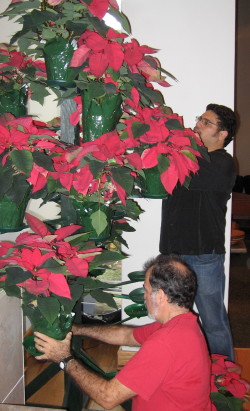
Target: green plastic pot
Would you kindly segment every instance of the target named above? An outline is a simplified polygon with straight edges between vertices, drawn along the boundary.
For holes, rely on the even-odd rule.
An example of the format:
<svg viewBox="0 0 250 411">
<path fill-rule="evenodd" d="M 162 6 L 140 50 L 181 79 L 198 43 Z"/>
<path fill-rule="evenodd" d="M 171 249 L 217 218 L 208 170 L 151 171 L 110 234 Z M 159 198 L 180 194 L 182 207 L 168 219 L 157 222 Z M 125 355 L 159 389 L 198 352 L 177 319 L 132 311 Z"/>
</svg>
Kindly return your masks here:
<svg viewBox="0 0 250 411">
<path fill-rule="evenodd" d="M 109 206 L 97 202 L 85 201 L 78 201 L 72 198 L 72 205 L 76 213 L 75 223 L 83 226 L 83 232 L 90 232 L 89 239 L 96 242 L 103 242 L 109 238 L 110 234 L 112 221 L 111 220 L 112 215 L 112 211 Z"/>
<path fill-rule="evenodd" d="M 163 199 L 168 197 L 168 194 L 166 190 L 161 182 L 160 177 L 160 173 L 158 167 L 159 166 L 156 166 L 151 168 L 143 170 L 145 175 L 145 180 L 142 178 L 140 179 L 141 183 L 141 190 L 142 196 L 146 198 L 159 199 Z"/>
<path fill-rule="evenodd" d="M 89 92 L 86 90 L 82 92 L 82 99 L 83 109 L 82 113 L 83 133 L 83 137 L 84 141 L 93 141 L 97 138 L 106 133 L 110 132 L 114 130 L 122 114 L 121 103 L 122 103 L 122 99 L 120 94 L 116 94 L 111 96 L 102 97 L 100 102 L 90 98 Z"/>
<path fill-rule="evenodd" d="M 73 55 L 74 49 L 71 43 L 67 42 L 66 40 L 61 37 L 56 37 L 56 38 L 49 40 L 44 47 L 43 51 L 44 55 L 47 75 L 47 85 L 61 88 L 59 87 L 73 87 L 75 74 L 73 70 L 70 66 L 70 63 Z"/>
<path fill-rule="evenodd" d="M 0 95 L 0 115 L 3 115 L 5 113 L 10 113 L 14 115 L 16 117 L 21 117 L 27 115 L 27 102 L 28 98 L 27 91 L 26 87 L 23 87 L 19 90 L 13 90 Z"/>
<path fill-rule="evenodd" d="M 70 314 L 60 313 L 56 319 L 52 324 L 48 322 L 46 318 L 41 313 L 37 307 L 33 311 L 33 315 L 29 315 L 28 317 L 31 323 L 32 329 L 33 331 L 37 331 L 42 333 L 57 340 L 61 340 L 65 338 L 67 333 L 71 330 L 72 323 L 73 321 L 74 315 Z M 23 344 L 26 351 L 35 356 L 43 354 L 35 348 L 34 338 L 33 334 L 24 339 Z"/>
<path fill-rule="evenodd" d="M 0 232 L 13 231 L 18 231 L 24 228 L 24 224 L 23 222 L 25 213 L 30 197 L 30 192 L 31 188 L 29 186 L 27 190 L 24 194 L 22 199 L 19 203 L 12 201 L 5 195 L 0 199 Z"/>
</svg>

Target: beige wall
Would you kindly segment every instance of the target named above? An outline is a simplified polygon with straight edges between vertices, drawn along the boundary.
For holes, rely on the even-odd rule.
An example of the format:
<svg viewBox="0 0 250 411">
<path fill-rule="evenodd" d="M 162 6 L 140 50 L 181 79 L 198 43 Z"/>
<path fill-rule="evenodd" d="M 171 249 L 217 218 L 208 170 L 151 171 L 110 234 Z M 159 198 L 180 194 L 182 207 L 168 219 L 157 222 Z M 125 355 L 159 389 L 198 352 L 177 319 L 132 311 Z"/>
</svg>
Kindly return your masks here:
<svg viewBox="0 0 250 411">
<path fill-rule="evenodd" d="M 0 360 L 1 367 L 0 374 L 0 403 L 24 404 L 24 371 L 23 360 L 22 337 L 22 322 L 21 301 L 15 298 L 7 297 L 3 291 L 0 291 L 0 310 L 1 314 L 0 319 L 0 337 L 1 341 Z"/>
<path fill-rule="evenodd" d="M 240 126 L 236 136 L 235 147 L 235 157 L 238 169 L 238 173 L 243 176 L 246 175 L 250 175 L 250 0 L 237 0 L 237 25 L 236 48 L 237 52 L 236 57 L 236 108 L 240 118 Z"/>
</svg>

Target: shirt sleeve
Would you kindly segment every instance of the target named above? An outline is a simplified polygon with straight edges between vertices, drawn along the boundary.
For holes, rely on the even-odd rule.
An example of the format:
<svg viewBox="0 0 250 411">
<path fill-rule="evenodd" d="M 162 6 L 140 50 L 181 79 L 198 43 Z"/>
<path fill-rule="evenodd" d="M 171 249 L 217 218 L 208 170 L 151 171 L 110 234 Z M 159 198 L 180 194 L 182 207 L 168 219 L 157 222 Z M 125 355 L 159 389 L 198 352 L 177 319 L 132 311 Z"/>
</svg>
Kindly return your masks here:
<svg viewBox="0 0 250 411">
<path fill-rule="evenodd" d="M 138 343 L 143 344 L 146 339 L 154 332 L 161 327 L 161 324 L 157 322 L 156 322 L 142 326 L 134 328 L 133 332 L 133 336 L 136 340 Z"/>
<path fill-rule="evenodd" d="M 145 400 L 149 400 L 155 391 L 161 384 L 169 372 L 172 363 L 171 352 L 166 345 L 166 341 L 161 340 L 153 338 L 149 338 L 140 349 L 115 377 L 124 385 L 134 391 L 138 395 L 139 395 Z M 165 355 L 162 355 L 163 351 Z"/>
<path fill-rule="evenodd" d="M 190 190 L 215 191 L 222 191 L 231 192 L 235 179 L 235 174 L 234 163 L 232 157 L 224 150 L 217 150 L 210 153 L 210 162 L 202 158 L 198 160 L 199 162 L 200 168 L 197 173 L 193 177 L 190 184 Z"/>
</svg>

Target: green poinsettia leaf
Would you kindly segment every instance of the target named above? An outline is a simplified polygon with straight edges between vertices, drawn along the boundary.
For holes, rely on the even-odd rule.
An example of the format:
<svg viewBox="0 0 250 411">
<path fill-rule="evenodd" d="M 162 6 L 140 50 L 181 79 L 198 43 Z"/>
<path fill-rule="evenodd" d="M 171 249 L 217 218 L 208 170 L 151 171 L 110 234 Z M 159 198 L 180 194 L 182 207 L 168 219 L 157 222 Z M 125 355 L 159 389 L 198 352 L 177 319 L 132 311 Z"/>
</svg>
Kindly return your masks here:
<svg viewBox="0 0 250 411">
<path fill-rule="evenodd" d="M 121 229 L 119 230 L 127 232 L 132 232 L 136 231 L 134 227 L 130 226 L 129 223 L 123 222 L 121 223 L 116 223 L 116 224 L 117 229 Z"/>
<path fill-rule="evenodd" d="M 242 400 L 238 398 L 229 396 L 225 396 L 225 395 L 219 392 L 212 392 L 210 395 L 211 399 L 213 403 L 216 407 L 218 411 L 241 411 L 242 409 Z"/>
<path fill-rule="evenodd" d="M 50 40 L 56 37 L 56 32 L 51 30 L 48 28 L 44 28 L 42 31 L 41 36 L 42 34 L 42 38 L 44 38 L 46 40 Z"/>
<path fill-rule="evenodd" d="M 39 26 L 49 21 L 55 21 L 58 19 L 58 15 L 55 13 L 50 11 L 44 10 L 35 10 L 37 9 L 30 11 L 32 12 L 23 16 L 23 29 L 27 31 L 33 30 L 36 31 Z"/>
<path fill-rule="evenodd" d="M 89 168 L 94 178 L 96 178 L 101 171 L 102 171 L 104 167 L 104 163 L 93 158 L 94 159 L 90 158 L 92 159 L 87 159 L 88 165 L 89 163 Z"/>
<path fill-rule="evenodd" d="M 94 260 L 90 263 L 89 267 L 89 271 L 90 271 L 94 268 L 101 265 L 110 263 L 121 260 L 127 258 L 127 256 L 123 254 L 118 252 L 114 252 L 106 250 L 105 249 L 102 253 L 96 256 L 95 256 Z"/>
<path fill-rule="evenodd" d="M 10 154 L 11 159 L 16 168 L 24 173 L 27 177 L 29 176 L 33 166 L 33 160 L 32 153 L 28 150 L 12 150 Z"/>
<path fill-rule="evenodd" d="M 99 289 L 98 289 L 91 291 L 90 294 L 94 299 L 100 303 L 104 303 L 111 307 L 115 309 L 117 309 L 117 305 L 112 295 Z"/>
<path fill-rule="evenodd" d="M 151 88 L 141 85 L 140 87 L 140 91 L 146 100 L 150 101 L 152 103 L 162 105 L 164 104 L 164 100 L 163 96 L 160 91 L 151 89 Z"/>
<path fill-rule="evenodd" d="M 44 104 L 44 99 L 45 97 L 50 95 L 50 94 L 46 89 L 46 85 L 44 84 L 43 86 L 41 83 L 35 82 L 31 82 L 33 83 L 30 83 L 31 96 L 31 100 L 32 100 L 36 101 L 42 105 Z"/>
<path fill-rule="evenodd" d="M 9 267 L 11 268 L 6 268 L 6 272 L 7 276 L 6 277 L 5 284 L 9 286 L 18 284 L 23 282 L 30 278 L 32 278 L 32 273 L 28 271 L 24 271 L 22 268 L 18 267 Z"/>
<path fill-rule="evenodd" d="M 184 129 L 183 125 L 178 121 L 180 120 L 174 119 L 170 119 L 165 123 L 167 128 L 171 130 L 179 129 L 180 130 Z"/>
<path fill-rule="evenodd" d="M 0 63 L 4 63 L 9 61 L 9 56 L 4 55 L 0 55 Z M 0 70 L 1 71 L 6 69 L 6 67 L 2 67 Z"/>
<path fill-rule="evenodd" d="M 46 170 L 54 172 L 55 171 L 53 165 L 53 163 L 50 157 L 47 155 L 41 152 L 32 152 L 34 161 L 38 166 L 42 167 Z"/>
<path fill-rule="evenodd" d="M 111 284 L 109 283 L 88 277 L 84 278 L 80 277 L 77 280 L 77 282 L 82 284 L 84 287 L 84 291 L 85 293 L 89 293 L 91 291 L 98 289 L 102 289 L 111 288 Z M 103 274 L 103 273 L 104 272 L 100 273 Z"/>
<path fill-rule="evenodd" d="M 38 307 L 40 311 L 46 320 L 52 325 L 53 323 L 56 319 L 60 310 L 60 304 L 58 300 L 54 297 L 45 297 L 47 298 L 42 297 L 38 297 L 37 299 Z"/>
<path fill-rule="evenodd" d="M 169 166 L 170 165 L 170 161 L 169 158 L 161 154 L 158 157 L 158 168 L 160 173 L 164 172 Z"/>
<path fill-rule="evenodd" d="M 67 30 L 68 30 L 75 33 L 75 34 L 80 35 L 87 29 L 88 25 L 87 23 L 83 22 L 78 22 L 76 23 L 72 21 L 67 21 L 65 25 L 66 25 Z"/>
<path fill-rule="evenodd" d="M 57 261 L 53 258 L 49 258 L 42 264 L 41 268 L 45 268 L 49 271 L 55 273 L 61 273 L 66 272 L 66 270 L 65 266 L 63 266 Z"/>
<path fill-rule="evenodd" d="M 131 34 L 131 26 L 129 21 L 126 15 L 121 12 L 117 9 L 110 7 L 108 11 L 108 13 L 112 15 L 121 25 L 123 29 L 126 33 Z"/>
<path fill-rule="evenodd" d="M 11 3 L 9 5 L 7 9 L 0 14 L 0 16 L 7 16 L 11 18 L 16 17 L 14 16 L 19 16 L 25 12 L 26 11 L 34 8 L 38 8 L 39 9 L 41 5 L 41 1 L 39 0 L 30 0 L 30 1 Z"/>
<path fill-rule="evenodd" d="M 64 310 L 65 314 L 70 314 L 73 310 L 77 302 L 82 296 L 84 292 L 84 287 L 78 282 L 70 286 L 70 290 L 72 299 L 67 298 L 63 297 L 57 296 L 56 297 L 60 303 Z"/>
<path fill-rule="evenodd" d="M 99 235 L 104 231 L 108 224 L 107 217 L 107 215 L 100 209 L 99 209 L 90 215 L 91 223 L 93 227 L 97 234 L 98 235 Z"/>
<path fill-rule="evenodd" d="M 147 132 L 150 128 L 150 126 L 146 124 L 135 121 L 132 125 L 132 130 L 133 136 L 134 138 L 138 138 L 140 137 Z"/>
<path fill-rule="evenodd" d="M 106 93 L 105 90 L 104 84 L 100 82 L 90 82 L 88 86 L 89 98 L 90 100 L 103 97 L 105 94 Z"/>
<path fill-rule="evenodd" d="M 116 86 L 112 83 L 106 83 L 108 84 L 104 84 L 104 88 L 107 95 L 112 95 L 116 94 L 117 90 L 116 91 Z"/>
<path fill-rule="evenodd" d="M 130 175 L 131 171 L 129 168 L 123 167 L 118 167 L 114 166 L 111 170 L 114 181 L 118 183 L 121 187 L 123 187 L 127 194 L 131 194 L 134 184 L 134 178 Z"/>
<path fill-rule="evenodd" d="M 121 204 L 120 206 L 119 204 L 119 209 L 117 209 L 122 211 L 120 212 L 124 212 L 124 216 L 125 216 L 134 220 L 138 220 L 140 214 L 144 212 L 141 208 L 137 202 L 131 199 L 129 199 L 126 201 L 126 205 Z"/>
<path fill-rule="evenodd" d="M 191 176 L 187 176 L 185 179 L 184 183 L 183 184 L 184 187 L 188 188 L 191 182 L 192 177 Z"/>
<path fill-rule="evenodd" d="M 196 161 L 196 157 L 193 153 L 188 150 L 180 150 L 180 152 L 187 156 L 187 157 L 193 161 L 197 162 Z"/>
<path fill-rule="evenodd" d="M 100 18 L 89 16 L 88 18 L 90 25 L 91 23 L 93 27 L 101 36 L 105 37 L 107 32 L 109 28 L 107 26 L 104 22 L 105 21 L 98 19 Z"/>
<path fill-rule="evenodd" d="M 20 287 L 16 286 L 17 285 L 12 285 L 8 286 L 8 285 L 1 286 L 1 281 L 0 283 L 0 288 L 4 288 L 6 295 L 10 297 L 14 297 L 21 298 L 21 291 Z"/>
</svg>

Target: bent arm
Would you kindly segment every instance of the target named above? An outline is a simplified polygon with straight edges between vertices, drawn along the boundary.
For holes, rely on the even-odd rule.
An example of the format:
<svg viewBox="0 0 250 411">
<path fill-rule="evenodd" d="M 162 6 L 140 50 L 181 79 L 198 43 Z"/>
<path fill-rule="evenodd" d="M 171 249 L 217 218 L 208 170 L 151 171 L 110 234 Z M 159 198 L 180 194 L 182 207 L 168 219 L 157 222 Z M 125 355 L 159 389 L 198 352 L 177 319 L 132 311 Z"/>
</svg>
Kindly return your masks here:
<svg viewBox="0 0 250 411">
<path fill-rule="evenodd" d="M 115 378 L 108 380 L 89 371 L 76 360 L 72 359 L 67 365 L 66 371 L 74 380 L 80 388 L 82 390 L 92 398 L 96 402 L 102 406 L 103 408 L 108 410 L 112 408 L 137 395 L 136 393 L 121 383 Z"/>
<path fill-rule="evenodd" d="M 66 372 L 72 377 L 79 387 L 98 403 L 106 409 L 111 409 L 115 406 L 136 395 L 136 393 L 124 385 L 115 378 L 108 381 L 102 377 L 95 374 L 87 369 L 74 358 L 73 358 L 66 364 Z M 38 350 L 44 354 L 36 357 L 37 360 L 50 360 L 58 363 L 63 359 L 69 357 L 71 353 L 70 345 L 72 333 L 68 333 L 64 340 L 56 340 L 41 333 L 35 331 L 35 345 Z"/>
<path fill-rule="evenodd" d="M 102 325 L 98 326 L 98 325 L 91 326 L 77 325 L 72 325 L 72 331 L 74 335 L 78 335 L 93 338 L 106 343 L 114 345 L 141 346 L 136 340 L 133 335 L 134 327 L 130 326 L 116 325 Z"/>
</svg>

